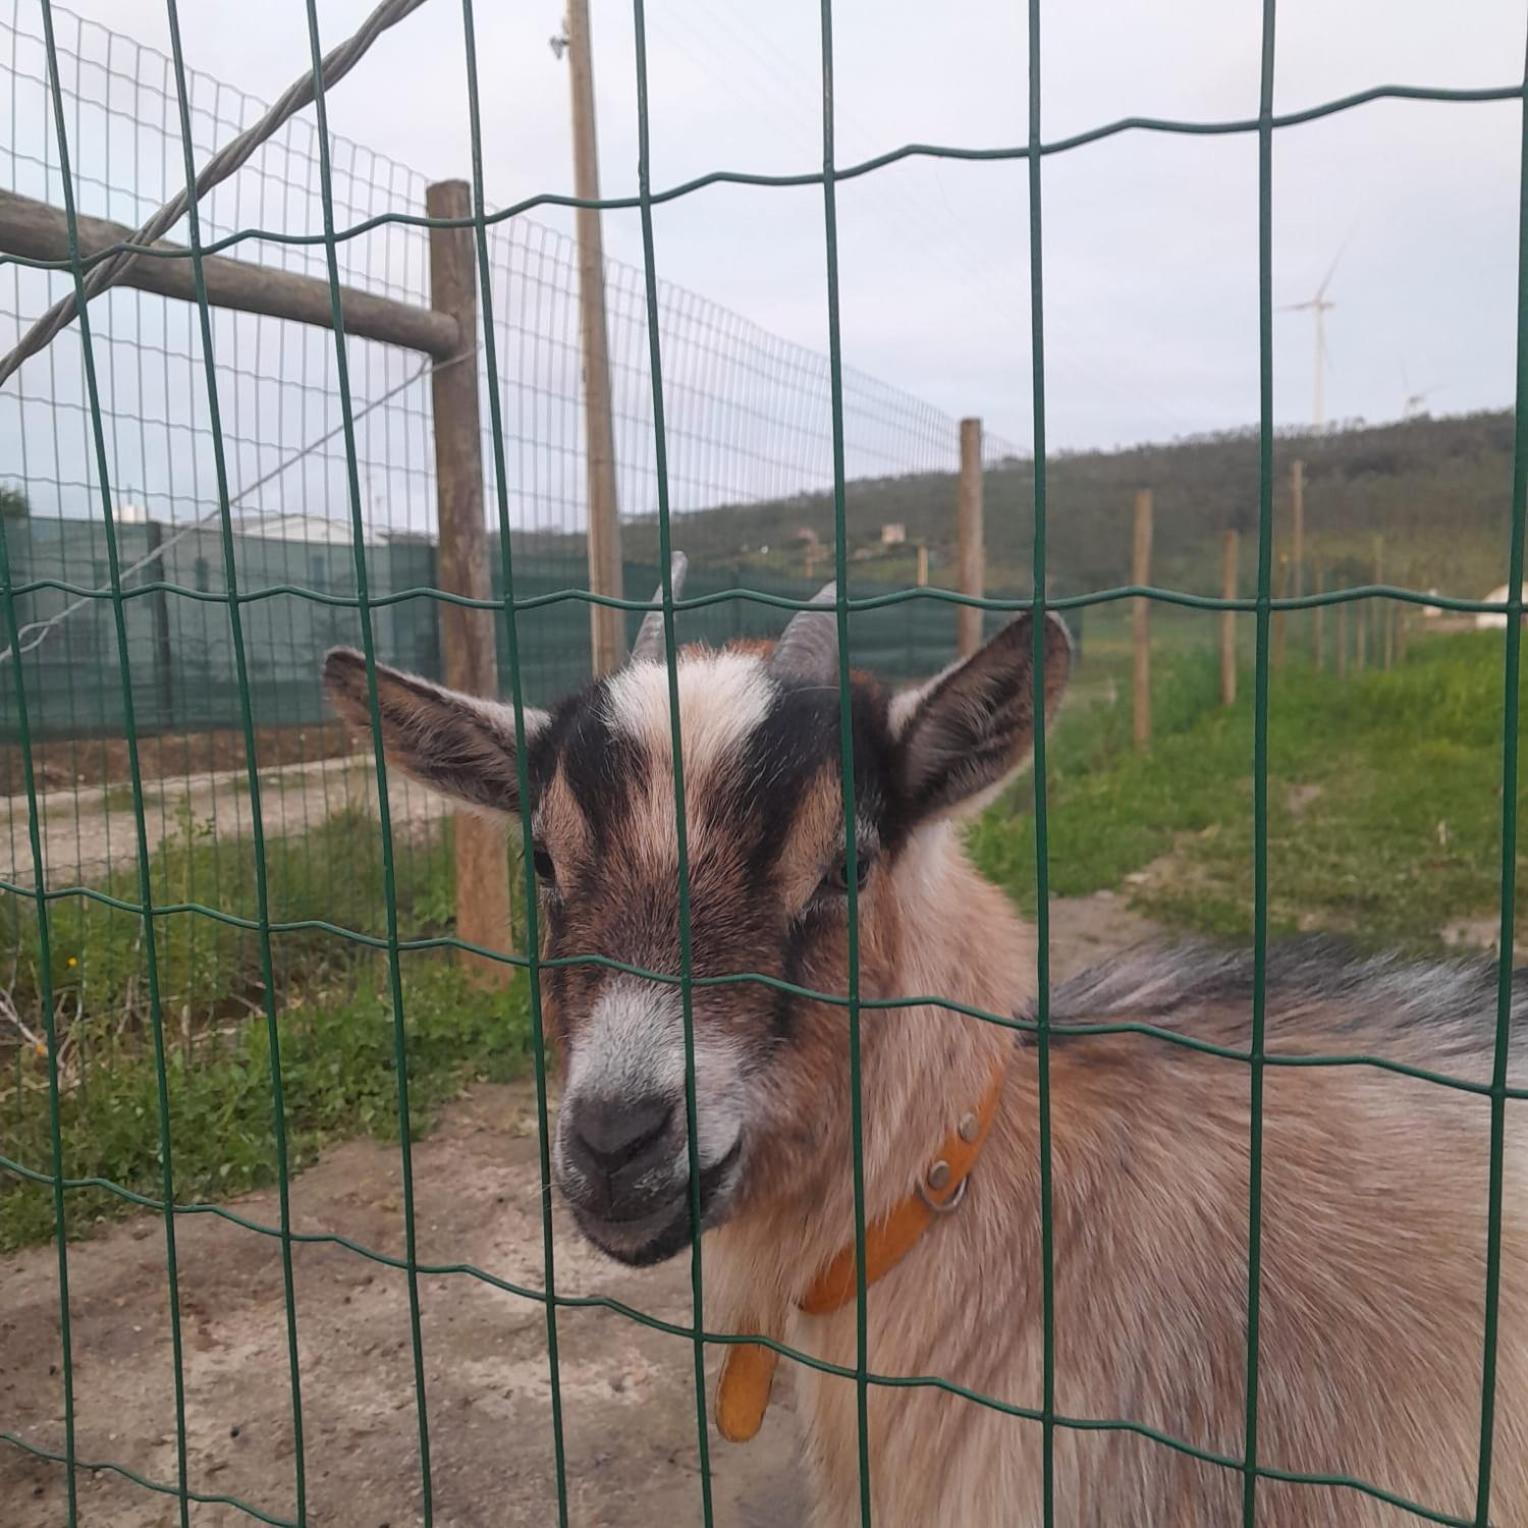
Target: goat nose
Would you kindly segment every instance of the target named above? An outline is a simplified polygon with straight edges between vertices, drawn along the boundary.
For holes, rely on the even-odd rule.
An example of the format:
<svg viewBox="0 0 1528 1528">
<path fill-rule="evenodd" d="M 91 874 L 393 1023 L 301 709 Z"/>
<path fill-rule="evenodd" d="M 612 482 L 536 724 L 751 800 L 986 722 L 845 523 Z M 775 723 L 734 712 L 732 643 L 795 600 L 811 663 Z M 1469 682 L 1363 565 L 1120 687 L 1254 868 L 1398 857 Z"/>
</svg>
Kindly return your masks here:
<svg viewBox="0 0 1528 1528">
<path fill-rule="evenodd" d="M 579 1106 L 572 1121 L 578 1146 L 588 1162 L 608 1175 L 640 1159 L 663 1139 L 673 1112 L 673 1102 L 668 1097 L 653 1095 L 633 1100 L 591 1099 Z"/>
</svg>

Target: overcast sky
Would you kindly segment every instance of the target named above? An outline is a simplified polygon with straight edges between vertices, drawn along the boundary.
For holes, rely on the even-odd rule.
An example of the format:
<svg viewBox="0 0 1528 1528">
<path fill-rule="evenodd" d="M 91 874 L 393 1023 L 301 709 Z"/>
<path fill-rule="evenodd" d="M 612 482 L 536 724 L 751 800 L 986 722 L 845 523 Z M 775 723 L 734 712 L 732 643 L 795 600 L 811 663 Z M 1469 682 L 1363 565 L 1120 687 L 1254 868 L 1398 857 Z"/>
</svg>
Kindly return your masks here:
<svg viewBox="0 0 1528 1528">
<path fill-rule="evenodd" d="M 1328 417 L 1394 418 L 1412 392 L 1438 413 L 1509 404 L 1512 392 L 1521 107 L 1383 102 L 1277 134 L 1275 148 L 1274 300 L 1307 299 L 1340 253 L 1330 288 Z M 1054 447 L 1104 446 L 1255 423 L 1257 412 L 1256 135 L 1197 138 L 1132 133 L 1044 161 L 1045 297 L 1049 439 Z M 1026 167 L 1022 162 L 961 164 L 923 160 L 881 171 L 839 187 L 844 350 L 847 362 L 1029 447 L 1031 426 Z M 648 12 L 654 184 L 662 187 L 717 168 L 777 173 L 821 165 L 819 11 L 813 0 L 649 0 Z M 1021 143 L 1027 134 L 1025 7 L 1010 0 L 838 0 L 834 7 L 839 163 L 850 163 L 913 140 L 985 147 Z M 1066 0 L 1044 6 L 1044 135 L 1051 139 L 1131 114 L 1223 120 L 1257 113 L 1260 9 L 1252 0 Z M 1279 6 L 1277 110 L 1291 110 L 1383 82 L 1468 87 L 1512 85 L 1523 77 L 1523 0 L 1285 0 Z M 822 192 L 713 187 L 657 212 L 658 272 L 816 350 L 827 346 Z M 460 6 L 433 0 L 380 43 L 331 99 L 331 127 L 436 179 L 469 171 Z M 560 26 L 560 0 L 477 5 L 488 198 L 498 204 L 571 187 L 567 73 L 547 45 Z M 181 5 L 188 63 L 270 100 L 308 56 L 301 0 L 195 0 Z M 636 191 L 637 133 L 631 12 L 619 0 L 593 0 L 603 190 L 612 196 Z M 1276 415 L 1281 424 L 1310 419 L 1313 347 L 1309 314 L 1279 314 L 1275 327 Z M 169 48 L 161 0 L 73 0 L 73 9 L 155 47 Z M 371 0 L 319 0 L 326 47 L 350 34 Z M 641 262 L 636 213 L 606 214 L 608 252 Z"/>
</svg>

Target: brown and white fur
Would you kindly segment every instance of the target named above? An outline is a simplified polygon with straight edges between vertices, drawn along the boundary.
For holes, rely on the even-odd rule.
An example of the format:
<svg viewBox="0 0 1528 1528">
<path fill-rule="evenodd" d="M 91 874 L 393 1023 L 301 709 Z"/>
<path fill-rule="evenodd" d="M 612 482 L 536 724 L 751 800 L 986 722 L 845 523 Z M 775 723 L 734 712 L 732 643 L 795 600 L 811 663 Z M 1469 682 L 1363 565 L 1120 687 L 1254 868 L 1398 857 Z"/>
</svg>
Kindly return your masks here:
<svg viewBox="0 0 1528 1528">
<path fill-rule="evenodd" d="M 1244 1474 L 1125 1430 L 1079 1430 L 1065 1421 L 1109 1419 L 1151 1428 L 1230 1461 L 1244 1457 L 1248 1306 L 1250 1067 L 1137 1033 L 1069 1034 L 1077 1025 L 1139 1021 L 1242 1051 L 1249 1045 L 1253 982 L 1245 957 L 1191 948 L 1126 956 L 1054 992 L 1049 1052 L 1054 1237 L 1055 1523 L 1073 1528 L 1220 1528 L 1241 1521 Z M 1256 1459 L 1274 1471 L 1353 1477 L 1428 1508 L 1474 1520 L 1486 1277 L 1490 1100 L 1363 1064 L 1265 1069 Z M 926 1004 L 861 1012 L 865 1203 L 872 1222 L 909 1194 L 940 1143 L 1006 1067 L 997 1119 L 964 1201 L 868 1292 L 868 1366 L 875 1375 L 938 1377 L 1013 1406 L 1040 1409 L 1043 1393 L 1039 1052 L 1032 1036 Z M 761 975 L 837 996 L 849 990 L 837 659 L 832 616 L 803 611 L 774 649 L 681 650 L 677 660 L 695 977 Z M 376 693 L 388 756 L 412 775 L 483 809 L 532 815 L 547 956 L 600 955 L 671 977 L 681 968 L 669 673 L 650 621 L 631 663 L 550 712 L 525 713 L 529 800 L 520 800 L 512 712 L 379 668 Z M 1036 939 L 1005 898 L 967 862 L 957 820 L 1022 766 L 1032 737 L 1032 625 L 1022 616 L 967 662 L 896 698 L 860 675 L 852 683 L 862 997 L 937 996 L 996 1015 L 1029 1014 L 1035 997 Z M 794 1309 L 815 1271 L 853 1238 L 847 1011 L 746 980 L 692 988 L 699 1173 L 710 1330 L 768 1332 L 829 1363 L 855 1367 L 855 1310 L 808 1318 Z M 555 1178 L 587 1237 L 617 1259 L 642 1265 L 677 1253 L 691 1237 L 681 997 L 679 986 L 576 963 L 547 968 L 543 985 L 565 1079 L 554 1147 Z M 1268 970 L 1266 1038 L 1269 1055 L 1369 1054 L 1488 1084 L 1497 999 L 1490 968 L 1350 960 L 1316 945 L 1274 954 Z M 1041 1521 L 1043 1426 L 935 1388 L 869 1387 L 871 1494 L 879 1528 L 1026 1528 Z M 1528 1162 L 1521 1103 L 1508 1103 L 1491 1523 L 1528 1524 Z M 859 1523 L 856 1385 L 799 1364 L 795 1371 L 819 1528 Z M 1396 1525 L 1416 1519 L 1356 1489 L 1260 1478 L 1255 1491 L 1262 1528 Z M 324 674 L 339 711 L 358 724 L 370 716 L 360 655 L 334 652 Z M 1060 699 L 1071 655 L 1064 630 L 1052 619 L 1045 634 L 1047 705 Z M 1524 986 L 1514 994 L 1510 1083 L 1524 1085 Z"/>
</svg>

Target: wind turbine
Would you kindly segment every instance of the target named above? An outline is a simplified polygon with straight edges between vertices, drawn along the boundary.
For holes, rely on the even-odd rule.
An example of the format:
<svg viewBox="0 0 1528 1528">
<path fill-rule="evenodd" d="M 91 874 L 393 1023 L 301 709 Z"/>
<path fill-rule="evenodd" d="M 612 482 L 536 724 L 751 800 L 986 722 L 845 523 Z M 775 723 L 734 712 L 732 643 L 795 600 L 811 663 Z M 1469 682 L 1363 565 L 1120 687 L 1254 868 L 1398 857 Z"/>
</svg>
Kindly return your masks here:
<svg viewBox="0 0 1528 1528">
<path fill-rule="evenodd" d="M 1404 364 L 1402 368 L 1403 392 L 1403 401 L 1402 420 L 1412 418 L 1424 413 L 1423 406 L 1427 398 L 1440 389 L 1437 385 L 1424 390 L 1412 391 Z"/>
<path fill-rule="evenodd" d="M 1325 314 L 1336 306 L 1335 302 L 1327 299 L 1325 294 L 1346 246 L 1346 240 L 1312 297 L 1300 303 L 1283 305 L 1279 311 L 1294 312 L 1311 311 L 1314 321 L 1314 360 L 1313 427 L 1319 434 L 1324 428 L 1324 375 L 1328 359 L 1324 320 Z"/>
</svg>

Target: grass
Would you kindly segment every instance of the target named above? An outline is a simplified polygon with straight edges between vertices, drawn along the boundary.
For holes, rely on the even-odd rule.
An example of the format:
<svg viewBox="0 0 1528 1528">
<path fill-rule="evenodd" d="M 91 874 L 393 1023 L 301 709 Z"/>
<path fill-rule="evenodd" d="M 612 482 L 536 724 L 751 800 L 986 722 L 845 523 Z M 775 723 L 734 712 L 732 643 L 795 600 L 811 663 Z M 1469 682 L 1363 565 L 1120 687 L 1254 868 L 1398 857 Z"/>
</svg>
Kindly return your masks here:
<svg viewBox="0 0 1528 1528">
<path fill-rule="evenodd" d="M 197 911 L 176 911 L 155 919 L 177 1201 L 224 1198 L 276 1180 L 271 1061 L 257 936 Z M 160 1194 L 158 1107 L 141 917 L 83 896 L 51 903 L 52 981 L 65 1086 L 60 1113 L 66 1175 L 103 1178 L 150 1197 Z M 301 1167 L 327 1142 L 361 1133 L 395 1137 L 398 1130 L 393 1017 L 385 955 L 330 932 L 302 929 L 274 935 L 272 952 L 290 1162 Z M 446 952 L 409 952 L 401 963 L 413 1132 L 424 1129 L 441 1103 L 471 1079 L 505 1080 L 524 1068 L 529 1030 L 524 981 L 496 994 L 471 986 Z M 272 918 L 284 922 L 323 921 L 369 935 L 385 930 L 382 870 L 374 820 L 356 810 L 339 814 L 301 838 L 274 839 L 266 845 Z M 218 839 L 185 821 L 155 853 L 150 867 L 156 905 L 196 904 L 247 917 L 255 915 L 254 856 L 248 839 Z M 0 1114 L 0 1153 L 41 1172 L 51 1164 L 44 1054 L 30 1042 L 14 1048 Z M 452 913 L 450 837 L 439 835 L 400 849 L 397 905 L 404 938 L 448 932 Z M 7 989 L 16 1010 L 36 1032 L 43 988 L 33 903 L 9 894 L 0 897 L 0 948 L 12 951 Z M 46 1238 L 53 1232 L 51 1190 L 0 1172 L 0 1252 Z M 132 1210 L 118 1195 L 80 1188 L 67 1196 L 70 1234 Z M 126 902 L 138 901 L 136 874 L 115 874 L 101 890 Z"/>
<path fill-rule="evenodd" d="M 1369 671 L 1342 681 L 1293 661 L 1273 679 L 1270 698 L 1269 797 L 1269 913 L 1272 932 L 1331 930 L 1364 945 L 1438 950 L 1465 926 L 1477 942 L 1488 944 L 1500 889 L 1500 784 L 1503 713 L 1502 640 L 1495 632 L 1423 640 L 1389 672 Z M 1051 887 L 1060 896 L 1127 885 L 1132 906 L 1174 928 L 1228 938 L 1250 937 L 1252 914 L 1252 710 L 1250 682 L 1233 708 L 1195 708 L 1189 701 L 1205 683 L 1194 659 L 1172 664 L 1162 683 L 1181 703 L 1156 710 L 1155 738 L 1149 755 L 1130 750 L 1122 709 L 1058 727 L 1050 787 Z M 1034 825 L 1028 783 L 974 826 L 970 838 L 978 863 L 1028 908 L 1034 903 Z"/>
<path fill-rule="evenodd" d="M 1499 893 L 1502 637 L 1484 632 L 1422 641 L 1395 669 L 1338 680 L 1292 659 L 1272 683 L 1269 797 L 1270 924 L 1275 932 L 1326 928 L 1369 944 L 1438 949 L 1461 921 L 1487 940 Z M 1091 638 L 1075 701 L 1053 733 L 1050 751 L 1050 888 L 1061 897 L 1126 886 L 1133 905 L 1171 928 L 1245 939 L 1251 924 L 1252 686 L 1232 708 L 1218 707 L 1215 658 L 1169 630 L 1155 668 L 1152 751 L 1134 752 L 1122 680 L 1124 647 L 1101 629 Z M 195 911 L 175 911 L 156 920 L 178 1200 L 222 1198 L 275 1180 L 271 1072 L 256 936 Z M 81 896 L 51 903 L 52 971 L 67 1088 L 60 1112 L 67 1175 L 101 1176 L 152 1197 L 159 1193 L 158 1116 L 140 917 Z M 396 1135 L 394 1040 L 385 961 L 372 949 L 308 926 L 274 936 L 273 963 L 292 1166 L 306 1164 L 324 1143 L 359 1133 Z M 524 982 L 497 996 L 473 989 L 445 955 L 418 952 L 403 958 L 408 1059 L 415 1131 L 469 1078 L 506 1079 L 524 1066 L 528 1028 Z M 267 846 L 272 918 L 378 935 L 385 930 L 382 869 L 374 821 L 359 809 Z M 254 860 L 248 840 L 221 839 L 187 821 L 152 857 L 155 902 L 255 916 Z M 1034 823 L 1027 780 L 970 829 L 977 863 L 1029 910 L 1034 906 Z M 449 931 L 453 910 L 449 837 L 400 845 L 397 912 L 404 938 Z M 43 1060 L 26 1044 L 9 1056 L 12 1087 L 0 1090 L 0 1153 L 41 1171 L 51 1162 Z M 0 895 L 0 946 L 14 961 L 0 978 L 21 1016 L 40 1012 L 42 983 L 32 902 Z M 0 1251 L 52 1235 L 49 1189 L 0 1175 Z M 94 1188 L 69 1193 L 71 1234 L 128 1209 L 120 1198 Z M 101 890 L 131 904 L 139 897 L 135 872 L 115 874 Z"/>
</svg>

